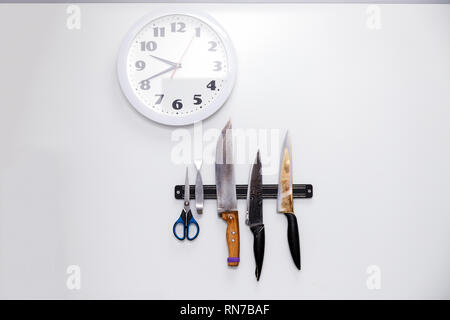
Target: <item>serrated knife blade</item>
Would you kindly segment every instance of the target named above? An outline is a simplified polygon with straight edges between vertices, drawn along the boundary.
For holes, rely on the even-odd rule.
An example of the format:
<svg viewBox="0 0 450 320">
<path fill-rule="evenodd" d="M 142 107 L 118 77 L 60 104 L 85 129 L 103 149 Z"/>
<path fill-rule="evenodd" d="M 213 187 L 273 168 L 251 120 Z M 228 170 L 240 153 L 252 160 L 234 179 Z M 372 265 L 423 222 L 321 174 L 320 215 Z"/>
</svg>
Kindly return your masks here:
<svg viewBox="0 0 450 320">
<path fill-rule="evenodd" d="M 247 193 L 247 217 L 246 222 L 253 234 L 254 238 L 253 248 L 255 259 L 255 275 L 257 280 L 259 280 L 261 273 L 263 262 L 265 246 L 265 233 L 263 221 L 263 212 L 262 177 L 262 169 L 259 149 L 255 160 L 251 168 Z"/>
<path fill-rule="evenodd" d="M 250 227 L 256 225 L 263 224 L 262 200 L 263 202 L 262 189 L 262 170 L 261 165 L 260 154 L 259 149 L 255 160 L 251 168 L 247 192 L 247 209 L 246 222 Z"/>
</svg>

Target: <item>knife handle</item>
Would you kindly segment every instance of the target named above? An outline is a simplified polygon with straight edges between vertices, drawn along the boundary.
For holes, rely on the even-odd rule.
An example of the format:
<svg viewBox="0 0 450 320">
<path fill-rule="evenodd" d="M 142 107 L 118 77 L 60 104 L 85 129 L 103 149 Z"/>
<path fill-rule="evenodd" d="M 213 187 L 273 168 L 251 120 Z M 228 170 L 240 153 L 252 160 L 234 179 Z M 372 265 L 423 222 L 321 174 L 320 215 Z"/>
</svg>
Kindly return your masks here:
<svg viewBox="0 0 450 320">
<path fill-rule="evenodd" d="M 297 219 L 295 215 L 291 213 L 285 213 L 286 216 L 288 221 L 288 227 L 287 234 L 290 251 L 295 264 L 299 270 L 301 269 L 300 260 L 300 250 L 299 233 Z"/>
<path fill-rule="evenodd" d="M 264 255 L 265 243 L 265 233 L 264 224 L 259 225 L 250 227 L 254 237 L 254 243 L 253 247 L 255 259 L 256 266 L 255 270 L 255 274 L 258 281 L 260 277 L 261 273 Z"/>
<path fill-rule="evenodd" d="M 228 260 L 228 266 L 238 266 L 240 260 L 239 255 L 240 246 L 239 235 L 239 230 L 238 211 L 231 211 L 227 212 L 223 212 L 221 216 L 223 220 L 225 220 L 227 224 L 226 236 L 228 248 L 228 253 L 229 251 L 227 262 Z"/>
</svg>

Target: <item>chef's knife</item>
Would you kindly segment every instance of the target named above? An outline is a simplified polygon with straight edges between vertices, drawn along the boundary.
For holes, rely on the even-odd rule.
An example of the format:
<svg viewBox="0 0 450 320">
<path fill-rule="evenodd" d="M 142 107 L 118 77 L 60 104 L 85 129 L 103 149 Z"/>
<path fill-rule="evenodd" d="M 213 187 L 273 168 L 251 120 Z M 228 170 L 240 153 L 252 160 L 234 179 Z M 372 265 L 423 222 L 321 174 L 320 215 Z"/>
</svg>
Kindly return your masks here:
<svg viewBox="0 0 450 320">
<path fill-rule="evenodd" d="M 237 205 L 236 190 L 234 175 L 232 149 L 232 136 L 231 121 L 229 121 L 223 129 L 218 139 L 216 150 L 216 156 L 215 173 L 217 193 L 217 207 L 219 216 L 226 221 L 227 225 L 226 237 L 228 246 L 228 251 L 229 253 L 227 261 L 229 266 L 238 266 L 240 260 L 239 255 L 239 226 Z"/>
<path fill-rule="evenodd" d="M 247 210 L 246 223 L 250 228 L 254 237 L 254 244 L 253 248 L 254 252 L 256 266 L 255 273 L 257 280 L 259 280 L 261 273 L 264 255 L 265 243 L 265 234 L 263 220 L 263 208 L 262 185 L 262 171 L 261 167 L 260 154 L 258 149 L 255 161 L 251 168 L 247 194 Z"/>
<path fill-rule="evenodd" d="M 291 254 L 295 264 L 299 270 L 301 269 L 300 264 L 300 249 L 298 225 L 296 217 L 294 213 L 293 204 L 292 172 L 292 148 L 289 134 L 287 131 L 281 153 L 280 172 L 278 190 L 278 212 L 286 215 L 288 222 L 287 236 Z"/>
</svg>

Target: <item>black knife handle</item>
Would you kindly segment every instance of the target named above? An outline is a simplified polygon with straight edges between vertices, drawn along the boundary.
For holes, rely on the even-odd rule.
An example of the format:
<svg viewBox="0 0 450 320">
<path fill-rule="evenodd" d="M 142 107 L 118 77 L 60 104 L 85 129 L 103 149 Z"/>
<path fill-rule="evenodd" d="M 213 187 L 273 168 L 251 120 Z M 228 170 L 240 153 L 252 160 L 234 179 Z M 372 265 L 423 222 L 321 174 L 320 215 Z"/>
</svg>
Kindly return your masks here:
<svg viewBox="0 0 450 320">
<path fill-rule="evenodd" d="M 299 233 L 297 219 L 295 215 L 290 213 L 286 213 L 285 215 L 286 215 L 288 221 L 288 225 L 287 236 L 291 254 L 295 264 L 299 270 L 301 269 L 300 260 L 300 248 Z"/>
<path fill-rule="evenodd" d="M 255 274 L 258 281 L 260 277 L 262 268 L 264 255 L 265 245 L 265 232 L 264 225 L 262 224 L 260 225 L 250 227 L 254 237 L 254 247 L 253 245 L 256 266 L 255 270 Z"/>
</svg>

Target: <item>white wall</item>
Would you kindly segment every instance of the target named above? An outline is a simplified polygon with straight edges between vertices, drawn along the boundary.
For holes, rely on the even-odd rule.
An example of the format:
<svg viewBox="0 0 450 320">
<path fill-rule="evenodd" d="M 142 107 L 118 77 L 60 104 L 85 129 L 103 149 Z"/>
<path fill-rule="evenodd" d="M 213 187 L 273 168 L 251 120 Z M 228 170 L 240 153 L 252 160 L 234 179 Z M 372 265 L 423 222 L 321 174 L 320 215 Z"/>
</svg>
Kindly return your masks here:
<svg viewBox="0 0 450 320">
<path fill-rule="evenodd" d="M 207 201 L 204 216 L 198 218 L 202 233 L 193 243 L 176 242 L 170 230 L 183 205 L 173 198 L 173 186 L 183 182 L 184 166 L 172 162 L 171 151 L 178 144 L 170 139 L 173 128 L 156 125 L 133 111 L 122 94 L 116 76 L 116 56 L 124 34 L 138 18 L 154 10 L 181 7 L 162 4 L 81 4 L 81 30 L 66 29 L 66 5 L 0 5 L 0 202 L 0 298 L 338 298 L 450 298 L 450 147 L 450 5 L 381 5 L 381 30 L 367 28 L 367 5 L 314 5 L 200 4 L 183 6 L 203 10 L 217 19 L 228 32 L 235 45 L 239 66 L 237 82 L 228 104 L 203 124 L 204 129 L 220 129 L 230 117 L 237 128 L 290 130 L 293 138 L 295 182 L 314 184 L 314 199 L 294 201 L 300 224 L 303 270 L 298 272 L 291 260 L 286 237 L 286 219 L 276 213 L 276 201 L 265 200 L 266 252 L 260 283 L 255 282 L 251 232 L 244 223 L 245 200 L 239 203 L 241 230 L 241 265 L 235 270 L 226 268 L 225 224 L 217 217 L 215 201 Z M 81 291 L 66 289 L 66 268 L 70 265 L 81 266 Z M 373 264 L 381 269 L 381 290 L 368 290 L 366 269 Z M 249 165 L 241 164 L 236 167 L 236 182 L 247 183 Z M 206 165 L 203 170 L 204 183 L 214 183 L 214 165 Z M 277 174 L 265 174 L 265 183 L 276 183 Z M 278 163 L 278 145 L 270 153 Z"/>
</svg>

